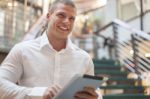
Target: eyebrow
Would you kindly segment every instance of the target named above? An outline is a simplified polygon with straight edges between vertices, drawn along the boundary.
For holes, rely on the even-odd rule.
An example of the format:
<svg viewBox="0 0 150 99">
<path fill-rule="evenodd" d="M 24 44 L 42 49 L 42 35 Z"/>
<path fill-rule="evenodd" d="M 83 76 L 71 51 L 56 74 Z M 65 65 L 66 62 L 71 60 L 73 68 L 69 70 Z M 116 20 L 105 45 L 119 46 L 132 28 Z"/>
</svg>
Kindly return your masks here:
<svg viewBox="0 0 150 99">
<path fill-rule="evenodd" d="M 61 14 L 66 15 L 64 12 L 58 12 L 57 15 Z M 71 16 L 68 18 L 72 18 L 75 19 L 75 16 Z"/>
</svg>

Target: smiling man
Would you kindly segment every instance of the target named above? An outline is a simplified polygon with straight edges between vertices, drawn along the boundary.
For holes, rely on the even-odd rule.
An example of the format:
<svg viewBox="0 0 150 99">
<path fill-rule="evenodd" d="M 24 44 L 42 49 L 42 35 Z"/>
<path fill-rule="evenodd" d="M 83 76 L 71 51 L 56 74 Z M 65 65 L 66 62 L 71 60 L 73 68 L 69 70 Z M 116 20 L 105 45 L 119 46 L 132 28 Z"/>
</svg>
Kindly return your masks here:
<svg viewBox="0 0 150 99">
<path fill-rule="evenodd" d="M 76 14 L 76 8 L 74 4 L 71 0 L 55 0 L 49 11 L 47 15 L 48 27 L 46 32 L 40 37 L 36 39 L 20 43 L 14 46 L 14 47 L 6 58 L 2 64 L 0 68 L 0 99 L 26 99 L 27 94 L 34 93 L 38 91 L 43 99 L 52 99 L 71 79 L 71 78 L 77 74 L 81 74 L 81 75 L 85 74 L 94 75 L 94 67 L 92 61 L 90 57 L 86 52 L 82 50 L 72 43 L 68 36 L 71 32 L 74 25 Z M 80 90 L 74 95 L 74 99 L 98 99 L 98 96 L 94 88 L 89 87 L 85 86 L 84 90 Z"/>
</svg>

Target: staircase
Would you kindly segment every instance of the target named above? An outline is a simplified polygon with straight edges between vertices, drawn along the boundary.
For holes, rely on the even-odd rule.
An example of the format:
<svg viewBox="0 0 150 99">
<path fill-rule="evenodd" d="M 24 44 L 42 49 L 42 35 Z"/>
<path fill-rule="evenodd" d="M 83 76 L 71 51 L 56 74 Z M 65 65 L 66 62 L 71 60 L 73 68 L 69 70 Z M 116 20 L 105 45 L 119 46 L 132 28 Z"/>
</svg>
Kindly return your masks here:
<svg viewBox="0 0 150 99">
<path fill-rule="evenodd" d="M 103 94 L 103 98 L 106 99 L 150 99 L 150 95 L 146 95 L 145 90 L 147 89 L 145 88 L 150 88 L 150 86 L 143 86 L 140 84 L 141 80 L 141 79 L 137 78 L 139 79 L 127 78 L 127 77 L 130 72 L 125 69 L 124 68 L 124 67 L 120 65 L 116 62 L 112 60 L 95 60 L 95 59 L 93 60 L 95 67 L 95 75 L 100 76 L 108 77 L 108 79 L 105 84 L 100 86 L 100 88 Z"/>
</svg>

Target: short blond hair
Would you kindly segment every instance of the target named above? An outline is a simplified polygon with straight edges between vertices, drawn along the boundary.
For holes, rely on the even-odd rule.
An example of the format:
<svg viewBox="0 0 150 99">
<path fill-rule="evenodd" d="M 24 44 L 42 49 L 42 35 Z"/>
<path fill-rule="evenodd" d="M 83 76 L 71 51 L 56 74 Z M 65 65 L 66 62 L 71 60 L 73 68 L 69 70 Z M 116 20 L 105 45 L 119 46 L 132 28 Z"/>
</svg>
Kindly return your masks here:
<svg viewBox="0 0 150 99">
<path fill-rule="evenodd" d="M 55 0 L 52 4 L 49 9 L 49 11 L 53 12 L 57 7 L 58 4 L 62 4 L 72 6 L 70 7 L 76 8 L 76 6 L 72 0 Z"/>
</svg>

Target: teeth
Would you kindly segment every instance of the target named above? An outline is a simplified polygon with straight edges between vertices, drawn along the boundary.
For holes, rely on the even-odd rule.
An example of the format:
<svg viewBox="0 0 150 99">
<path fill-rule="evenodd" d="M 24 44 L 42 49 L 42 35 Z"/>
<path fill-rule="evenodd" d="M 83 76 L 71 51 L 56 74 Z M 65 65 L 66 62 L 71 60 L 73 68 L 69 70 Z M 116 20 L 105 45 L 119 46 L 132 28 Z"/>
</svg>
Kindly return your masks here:
<svg viewBox="0 0 150 99">
<path fill-rule="evenodd" d="M 65 27 L 59 27 L 64 30 L 69 30 Z"/>
</svg>

